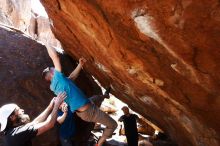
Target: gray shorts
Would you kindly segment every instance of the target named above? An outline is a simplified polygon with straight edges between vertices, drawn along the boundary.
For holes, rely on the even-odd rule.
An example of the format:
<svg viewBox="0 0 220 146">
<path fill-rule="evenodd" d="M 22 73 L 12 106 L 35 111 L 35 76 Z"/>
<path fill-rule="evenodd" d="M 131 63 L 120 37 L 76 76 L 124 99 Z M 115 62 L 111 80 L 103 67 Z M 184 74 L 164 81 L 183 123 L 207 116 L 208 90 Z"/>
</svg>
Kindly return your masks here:
<svg viewBox="0 0 220 146">
<path fill-rule="evenodd" d="M 102 124 L 106 126 L 106 128 L 104 130 L 102 137 L 106 139 L 111 137 L 114 131 L 117 127 L 117 125 L 116 121 L 109 116 L 109 115 L 102 111 L 94 104 L 93 99 L 96 99 L 100 97 L 94 98 L 94 95 L 91 99 L 92 102 L 91 103 L 88 109 L 82 112 L 76 112 L 77 115 L 83 120 L 88 122 L 92 122 L 96 123 L 97 122 Z M 101 101 L 101 98 L 100 99 Z"/>
</svg>

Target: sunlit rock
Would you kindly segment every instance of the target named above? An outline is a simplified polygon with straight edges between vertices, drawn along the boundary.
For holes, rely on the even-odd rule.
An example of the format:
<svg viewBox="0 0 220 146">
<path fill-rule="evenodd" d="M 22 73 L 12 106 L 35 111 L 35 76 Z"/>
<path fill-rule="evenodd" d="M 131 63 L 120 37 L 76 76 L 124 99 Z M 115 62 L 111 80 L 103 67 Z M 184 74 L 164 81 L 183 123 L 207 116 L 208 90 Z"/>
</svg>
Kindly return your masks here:
<svg viewBox="0 0 220 146">
<path fill-rule="evenodd" d="M 112 93 L 125 102 L 134 110 L 153 122 L 165 131 L 175 141 L 181 146 L 197 145 L 207 145 L 218 146 L 219 142 L 220 128 L 219 124 L 220 118 L 219 114 L 220 106 L 220 53 L 219 49 L 220 43 L 219 1 L 199 1 L 185 0 L 163 1 L 141 0 L 135 1 L 113 0 L 103 1 L 99 0 L 87 1 L 73 1 L 41 0 L 53 23 L 53 31 L 62 43 L 65 51 L 74 58 L 78 58 L 82 56 L 88 58 L 88 63 L 84 68 L 90 73 L 104 86 L 111 84 L 113 90 Z"/>
</svg>

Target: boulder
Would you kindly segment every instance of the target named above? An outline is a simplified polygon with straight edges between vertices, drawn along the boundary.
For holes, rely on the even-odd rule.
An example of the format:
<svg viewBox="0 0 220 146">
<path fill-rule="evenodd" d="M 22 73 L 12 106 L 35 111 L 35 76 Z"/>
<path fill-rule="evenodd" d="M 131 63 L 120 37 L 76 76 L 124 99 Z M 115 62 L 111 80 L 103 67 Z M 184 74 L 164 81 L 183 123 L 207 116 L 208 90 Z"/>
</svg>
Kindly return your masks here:
<svg viewBox="0 0 220 146">
<path fill-rule="evenodd" d="M 125 0 L 84 0 L 67 1 L 53 0 L 41 0 L 49 16 L 53 23 L 53 30 L 56 36 L 61 42 L 65 51 L 74 58 L 78 58 L 83 56 L 88 60 L 84 69 L 97 79 L 104 86 L 112 85 L 112 93 L 118 98 L 125 102 L 135 111 L 139 113 L 157 125 L 169 135 L 175 141 L 181 146 L 190 146 L 207 145 L 218 146 L 220 137 L 219 115 L 220 107 L 220 53 L 219 49 L 220 43 L 220 12 L 219 1 L 215 0 L 208 1 L 190 0 L 155 1 L 149 0 L 123 1 Z"/>
</svg>

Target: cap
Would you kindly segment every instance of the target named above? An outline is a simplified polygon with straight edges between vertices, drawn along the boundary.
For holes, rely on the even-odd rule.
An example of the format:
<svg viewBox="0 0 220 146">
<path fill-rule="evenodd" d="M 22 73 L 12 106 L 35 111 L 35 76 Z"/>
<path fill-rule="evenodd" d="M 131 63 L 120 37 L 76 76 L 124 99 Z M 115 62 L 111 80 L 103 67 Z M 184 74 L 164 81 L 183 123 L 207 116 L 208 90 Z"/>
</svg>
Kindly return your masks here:
<svg viewBox="0 0 220 146">
<path fill-rule="evenodd" d="M 19 107 L 17 105 L 12 103 L 13 104 L 9 104 L 3 105 L 0 109 L 0 121 L 1 127 L 0 132 L 4 131 L 7 125 L 8 119 L 8 118 L 16 108 L 17 107 Z"/>
</svg>

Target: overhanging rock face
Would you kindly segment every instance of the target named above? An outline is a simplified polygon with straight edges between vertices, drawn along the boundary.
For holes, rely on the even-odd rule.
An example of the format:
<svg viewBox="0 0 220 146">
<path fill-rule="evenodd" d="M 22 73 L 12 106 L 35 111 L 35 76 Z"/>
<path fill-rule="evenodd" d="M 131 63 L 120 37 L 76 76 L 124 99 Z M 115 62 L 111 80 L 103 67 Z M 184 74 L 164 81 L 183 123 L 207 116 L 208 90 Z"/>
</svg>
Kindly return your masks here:
<svg viewBox="0 0 220 146">
<path fill-rule="evenodd" d="M 134 1 L 116 0 L 77 0 L 73 1 L 45 0 L 41 0 L 53 22 L 53 28 L 56 35 L 62 43 L 64 48 L 72 57 L 77 58 L 83 56 L 88 59 L 85 69 L 89 72 L 105 86 L 112 84 L 113 94 L 130 105 L 130 107 L 155 123 L 170 135 L 179 145 L 186 146 L 192 145 L 197 146 L 215 146 L 219 145 L 220 126 L 219 125 L 220 118 L 219 114 L 220 110 L 220 52 L 219 48 L 220 44 L 220 6 L 219 1 L 201 1 L 183 0 L 163 1 L 141 0 Z"/>
</svg>

